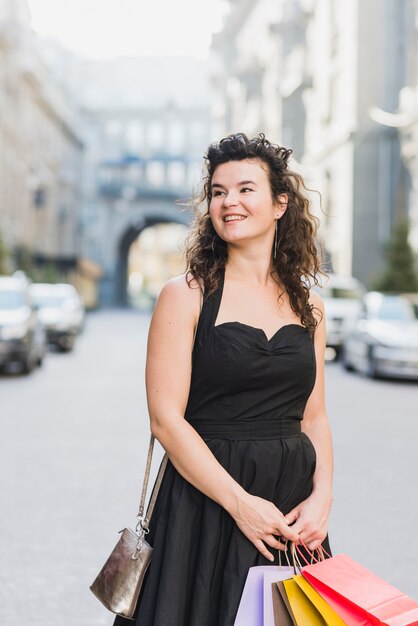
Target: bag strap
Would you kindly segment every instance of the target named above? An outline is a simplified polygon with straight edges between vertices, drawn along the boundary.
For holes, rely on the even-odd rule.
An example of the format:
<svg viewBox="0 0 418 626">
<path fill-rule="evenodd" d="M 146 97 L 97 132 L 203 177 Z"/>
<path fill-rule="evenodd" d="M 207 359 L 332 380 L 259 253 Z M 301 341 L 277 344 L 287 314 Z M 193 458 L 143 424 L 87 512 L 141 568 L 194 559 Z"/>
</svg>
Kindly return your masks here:
<svg viewBox="0 0 418 626">
<path fill-rule="evenodd" d="M 137 526 L 141 526 L 141 528 L 147 530 L 154 508 L 165 470 L 168 460 L 167 454 L 164 454 L 157 476 L 150 500 L 148 505 L 145 519 L 143 520 L 146 496 L 149 480 L 155 440 L 155 436 L 151 433 L 145 471 L 139 507 L 137 515 L 139 519 Z M 200 307 L 199 318 L 203 303 L 203 289 L 199 281 L 200 293 Z M 193 346 L 195 342 L 198 323 L 198 321 L 194 329 Z"/>
<path fill-rule="evenodd" d="M 144 513 L 146 494 L 148 486 L 149 479 L 152 461 L 152 457 L 153 453 L 155 438 L 151 433 L 150 440 L 148 449 L 147 458 L 144 479 L 142 489 L 139 508 L 137 515 L 137 517 L 142 518 Z M 162 472 L 160 468 L 159 474 Z M 148 517 L 148 510 L 147 512 L 147 519 Z M 159 475 L 156 480 L 158 481 Z"/>
</svg>

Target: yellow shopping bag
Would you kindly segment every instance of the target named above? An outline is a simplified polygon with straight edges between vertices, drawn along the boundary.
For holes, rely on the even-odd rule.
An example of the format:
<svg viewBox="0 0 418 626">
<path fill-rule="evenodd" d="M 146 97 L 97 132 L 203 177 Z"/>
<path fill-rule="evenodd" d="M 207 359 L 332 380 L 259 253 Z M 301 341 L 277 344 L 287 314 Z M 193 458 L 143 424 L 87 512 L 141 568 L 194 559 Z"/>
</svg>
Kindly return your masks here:
<svg viewBox="0 0 418 626">
<path fill-rule="evenodd" d="M 289 616 L 293 624 L 293 626 L 298 626 L 296 619 L 294 615 L 287 596 L 283 581 L 280 581 L 276 583 L 277 589 L 278 589 L 284 605 Z M 280 622 L 279 621 L 279 626 L 280 626 Z M 277 624 L 274 626 L 278 626 Z"/>
<path fill-rule="evenodd" d="M 345 623 L 328 604 L 301 575 L 295 575 L 292 579 L 283 581 L 283 585 L 286 592 L 289 603 L 298 626 L 328 626 L 345 626 Z"/>
</svg>

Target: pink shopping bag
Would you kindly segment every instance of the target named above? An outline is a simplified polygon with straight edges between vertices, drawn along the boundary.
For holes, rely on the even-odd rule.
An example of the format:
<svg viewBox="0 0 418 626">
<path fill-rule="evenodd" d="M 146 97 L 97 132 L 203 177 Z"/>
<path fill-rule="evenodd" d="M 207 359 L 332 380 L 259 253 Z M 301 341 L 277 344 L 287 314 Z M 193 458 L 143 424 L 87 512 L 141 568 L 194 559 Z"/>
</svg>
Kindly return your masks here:
<svg viewBox="0 0 418 626">
<path fill-rule="evenodd" d="M 302 567 L 302 574 L 349 626 L 418 626 L 418 604 L 412 599 L 346 555 L 340 554 L 316 563 Z"/>
<path fill-rule="evenodd" d="M 287 566 L 267 566 L 254 566 L 249 569 L 235 621 L 233 626 L 275 626 L 273 610 L 272 583 L 290 578 L 294 573 L 294 568 Z"/>
</svg>

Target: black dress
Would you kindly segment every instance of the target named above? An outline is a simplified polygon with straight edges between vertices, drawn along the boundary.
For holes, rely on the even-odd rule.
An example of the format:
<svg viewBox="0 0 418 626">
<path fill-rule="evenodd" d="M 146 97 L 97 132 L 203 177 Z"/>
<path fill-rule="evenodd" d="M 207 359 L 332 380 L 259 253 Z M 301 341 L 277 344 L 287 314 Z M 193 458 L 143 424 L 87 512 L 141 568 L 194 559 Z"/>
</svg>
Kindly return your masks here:
<svg viewBox="0 0 418 626">
<path fill-rule="evenodd" d="M 308 436 L 300 430 L 305 405 L 314 386 L 316 371 L 314 344 L 307 328 L 297 323 L 284 325 L 268 340 L 263 330 L 238 322 L 228 322 L 215 326 L 223 289 L 224 277 L 223 273 L 220 288 L 204 302 L 199 320 L 193 354 L 191 387 L 185 417 L 202 437 L 220 464 L 250 493 L 271 501 L 285 514 L 311 494 L 316 460 L 315 449 Z M 219 505 L 191 485 L 168 463 L 152 518 L 148 539 L 153 548 L 153 555 L 140 596 L 134 622 L 117 616 L 114 626 L 233 626 L 241 595 L 249 567 L 269 563 L 237 527 L 232 517 Z M 274 552 L 277 565 L 278 552 Z"/>
</svg>

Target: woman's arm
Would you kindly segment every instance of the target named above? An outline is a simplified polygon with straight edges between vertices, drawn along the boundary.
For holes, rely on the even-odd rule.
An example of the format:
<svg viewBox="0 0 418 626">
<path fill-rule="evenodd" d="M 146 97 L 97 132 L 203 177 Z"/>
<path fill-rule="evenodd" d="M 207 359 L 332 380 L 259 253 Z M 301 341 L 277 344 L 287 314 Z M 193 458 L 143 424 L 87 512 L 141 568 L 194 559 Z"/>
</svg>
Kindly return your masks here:
<svg viewBox="0 0 418 626">
<path fill-rule="evenodd" d="M 194 330 L 198 320 L 200 305 L 200 295 L 197 283 L 193 280 L 194 288 L 189 288 L 184 275 L 171 280 L 164 286 L 158 299 L 149 330 L 146 369 L 146 384 L 148 407 L 152 432 L 162 445 L 175 468 L 188 482 L 226 509 L 235 520 L 239 528 L 266 558 L 273 559 L 265 544 L 277 549 L 285 547 L 272 535 L 283 536 L 293 541 L 299 538 L 296 532 L 287 525 L 282 514 L 273 503 L 249 494 L 237 483 L 215 458 L 209 448 L 195 430 L 184 418 L 190 388 L 191 372 L 191 360 Z"/>
<path fill-rule="evenodd" d="M 317 460 L 312 493 L 308 498 L 286 515 L 286 520 L 291 523 L 309 549 L 314 550 L 322 543 L 327 533 L 328 519 L 332 502 L 333 455 L 331 432 L 325 405 L 324 382 L 324 368 L 326 341 L 326 322 L 323 302 L 321 297 L 312 291 L 310 301 L 322 312 L 322 320 L 317 316 L 319 323 L 316 329 L 314 341 L 316 364 L 316 379 L 314 387 L 305 408 L 302 424 L 302 429 L 310 439 L 315 447 Z"/>
</svg>

